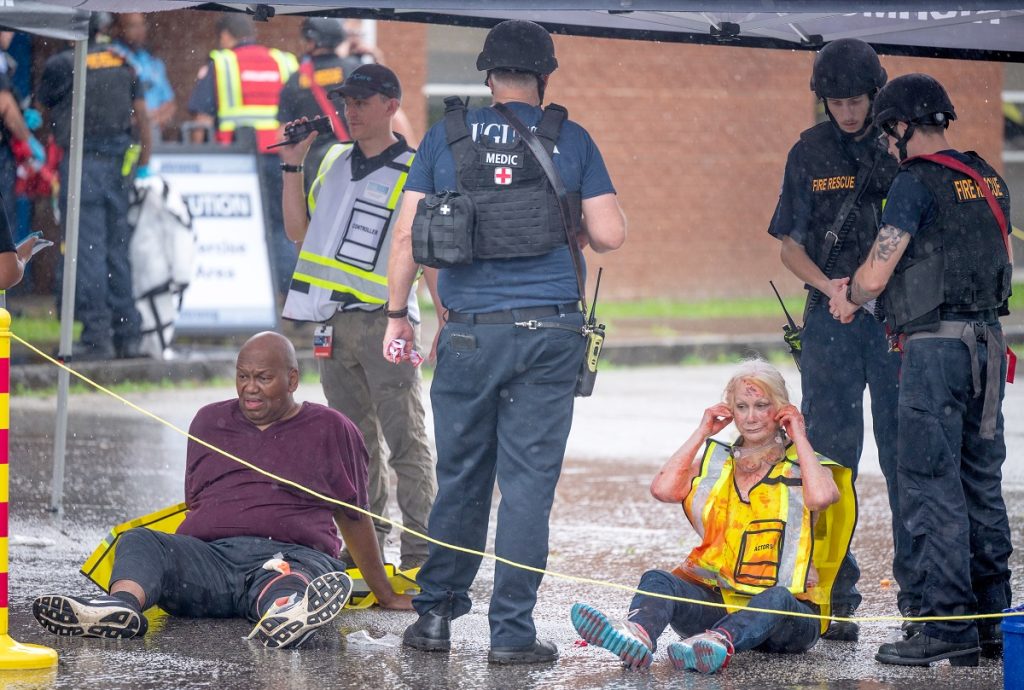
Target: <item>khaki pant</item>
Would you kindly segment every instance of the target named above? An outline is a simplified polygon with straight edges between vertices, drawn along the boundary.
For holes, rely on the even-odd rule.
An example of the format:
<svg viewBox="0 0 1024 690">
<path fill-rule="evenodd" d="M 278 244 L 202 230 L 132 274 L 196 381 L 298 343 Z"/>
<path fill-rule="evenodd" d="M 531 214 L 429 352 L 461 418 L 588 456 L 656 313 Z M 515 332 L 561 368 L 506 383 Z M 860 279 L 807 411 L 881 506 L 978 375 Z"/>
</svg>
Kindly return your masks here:
<svg viewBox="0 0 1024 690">
<path fill-rule="evenodd" d="M 362 431 L 369 456 L 369 492 L 370 508 L 373 513 L 386 516 L 390 481 L 388 464 L 397 474 L 397 499 L 404 526 L 425 534 L 436 489 L 433 460 L 427 438 L 420 392 L 421 378 L 418 370 L 407 362 L 397 366 L 386 361 L 382 354 L 382 345 L 387 319 L 384 309 L 371 312 L 361 311 L 338 312 L 328 323 L 333 327 L 333 350 L 331 359 L 319 359 L 321 383 L 329 405 L 349 417 Z M 403 531 L 401 535 L 401 563 L 403 567 L 417 565 L 427 557 L 428 542 Z M 375 520 L 375 528 L 382 548 L 392 526 Z M 382 438 L 390 452 L 386 463 Z"/>
</svg>

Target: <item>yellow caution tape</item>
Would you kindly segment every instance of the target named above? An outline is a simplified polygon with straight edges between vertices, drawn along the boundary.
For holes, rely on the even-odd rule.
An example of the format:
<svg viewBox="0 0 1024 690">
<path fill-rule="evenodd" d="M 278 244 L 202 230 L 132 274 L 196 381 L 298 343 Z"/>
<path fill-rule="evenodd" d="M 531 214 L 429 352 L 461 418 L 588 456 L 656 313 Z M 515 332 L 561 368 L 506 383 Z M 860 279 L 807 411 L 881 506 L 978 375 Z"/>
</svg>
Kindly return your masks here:
<svg viewBox="0 0 1024 690">
<path fill-rule="evenodd" d="M 11 332 L 12 338 L 46 360 L 91 386 L 193 441 L 268 478 L 329 503 L 357 512 L 390 525 L 441 547 L 502 563 L 509 566 L 560 579 L 668 600 L 724 609 L 729 607 L 724 603 L 715 603 L 642 590 L 632 586 L 559 572 L 519 563 L 494 554 L 441 541 L 360 507 L 322 494 L 314 490 L 260 468 L 247 461 L 192 435 L 179 427 L 117 394 L 45 353 Z M 901 621 L 922 622 L 991 619 L 1024 616 L 1024 611 L 1004 613 L 925 617 L 877 616 L 844 617 L 785 611 L 747 606 L 745 610 L 812 619 L 851 622 Z"/>
</svg>

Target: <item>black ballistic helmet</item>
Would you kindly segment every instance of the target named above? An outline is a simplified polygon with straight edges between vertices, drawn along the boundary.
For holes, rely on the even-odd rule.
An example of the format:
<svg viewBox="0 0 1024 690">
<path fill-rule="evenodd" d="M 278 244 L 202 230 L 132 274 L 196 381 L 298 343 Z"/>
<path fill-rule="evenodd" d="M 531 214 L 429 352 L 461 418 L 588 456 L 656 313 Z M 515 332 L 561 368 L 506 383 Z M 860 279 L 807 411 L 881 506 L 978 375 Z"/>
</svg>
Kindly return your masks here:
<svg viewBox="0 0 1024 690">
<path fill-rule="evenodd" d="M 948 126 L 949 121 L 956 119 L 955 109 L 942 85 L 931 76 L 919 73 L 913 73 L 895 78 L 880 91 L 873 104 L 874 121 L 881 126 L 897 121 L 918 125 Z"/>
<path fill-rule="evenodd" d="M 342 20 L 333 18 L 306 18 L 303 22 L 301 29 L 302 37 L 319 47 L 326 48 L 333 48 L 345 41 L 347 35 Z"/>
<path fill-rule="evenodd" d="M 554 52 L 554 45 L 549 33 L 542 27 L 534 22 L 522 20 L 508 20 L 495 25 L 487 35 L 482 50 L 477 59 L 476 66 L 479 71 L 488 71 L 496 69 L 506 69 L 532 73 L 543 76 L 552 73 L 558 65 Z"/>
<path fill-rule="evenodd" d="M 102 12 L 91 12 L 88 25 L 88 35 L 90 39 L 94 38 L 98 33 L 102 33 L 106 34 L 114 22 L 114 15 L 108 12 L 100 11 Z"/>
<path fill-rule="evenodd" d="M 865 94 L 873 94 L 886 83 L 887 74 L 873 48 L 866 42 L 852 38 L 842 38 L 829 43 L 821 49 L 815 57 L 809 88 L 821 99 L 832 98 L 850 98 Z"/>
</svg>

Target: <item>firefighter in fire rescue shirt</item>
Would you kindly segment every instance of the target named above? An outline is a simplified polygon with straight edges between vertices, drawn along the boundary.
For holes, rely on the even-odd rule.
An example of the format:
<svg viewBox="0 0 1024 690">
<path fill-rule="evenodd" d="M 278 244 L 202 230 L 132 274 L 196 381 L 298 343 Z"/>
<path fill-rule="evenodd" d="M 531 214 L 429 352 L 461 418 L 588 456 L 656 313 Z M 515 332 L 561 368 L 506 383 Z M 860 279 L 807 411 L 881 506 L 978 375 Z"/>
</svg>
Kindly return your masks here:
<svg viewBox="0 0 1024 690">
<path fill-rule="evenodd" d="M 781 194 L 768 232 L 780 240 L 783 265 L 804 282 L 809 292 L 802 333 L 801 378 L 803 410 L 809 438 L 818 451 L 856 472 L 864 442 L 864 389 L 869 387 L 873 430 L 892 514 L 894 543 L 893 574 L 900 587 L 897 600 L 900 611 L 910 615 L 918 605 L 914 569 L 909 560 L 909 536 L 901 523 L 896 477 L 896 411 L 898 391 L 899 354 L 890 353 L 883 325 L 866 309 L 859 311 L 850 325 L 833 321 L 826 306 L 834 288 L 831 279 L 849 277 L 863 259 L 877 234 L 877 221 L 883 200 L 897 168 L 877 139 L 877 130 L 869 117 L 872 99 L 888 77 L 871 45 L 857 39 L 840 39 L 827 44 L 815 57 L 810 88 L 823 103 L 828 119 L 803 132 L 789 154 Z M 836 616 L 851 617 L 862 599 L 856 587 L 860 572 L 851 550 L 837 576 L 832 592 L 832 609 Z M 859 629 L 852 621 L 834 621 L 822 637 L 833 640 L 857 641 Z"/>
<path fill-rule="evenodd" d="M 296 258 L 296 249 L 284 234 L 281 200 L 282 182 L 279 157 L 268 147 L 277 141 L 279 127 L 278 114 L 279 96 L 283 85 L 298 68 L 298 62 L 293 54 L 257 44 L 252 20 L 246 14 L 224 14 L 217 23 L 219 48 L 210 53 L 211 59 L 200 71 L 189 100 L 188 108 L 197 123 L 214 129 L 217 143 L 228 144 L 235 140 L 237 128 L 250 127 L 255 130 L 261 180 L 265 195 L 266 230 L 272 273 L 277 292 L 282 296 L 286 295 Z M 205 133 L 201 128 L 192 132 L 193 142 L 204 142 Z"/>
<path fill-rule="evenodd" d="M 548 549 L 548 520 L 571 423 L 575 385 L 585 349 L 579 289 L 557 201 L 538 162 L 501 114 L 491 106 L 467 110 L 450 99 L 445 119 L 430 130 L 420 146 L 407 182 L 389 263 L 388 325 L 383 348 L 393 361 L 404 356 L 393 340 L 405 340 L 404 357 L 415 334 L 404 308 L 417 270 L 410 237 L 418 203 L 429 194 L 471 187 L 477 210 L 476 241 L 472 263 L 439 270 L 438 291 L 448 316 L 439 338 L 437 364 L 431 389 L 437 457 L 438 494 L 429 521 L 431 538 L 476 550 L 484 549 L 495 478 L 502 492 L 494 549 L 499 557 L 537 568 L 545 567 Z M 615 250 L 625 241 L 626 222 L 597 146 L 582 127 L 566 119 L 563 109 L 540 107 L 549 77 L 557 66 L 552 38 L 541 26 L 526 20 L 501 21 L 489 33 L 477 61 L 496 104 L 504 104 L 514 116 L 555 142 L 553 161 L 584 227 L 576 242 L 600 252 Z M 450 650 L 450 621 L 470 611 L 470 591 L 481 558 L 433 545 L 417 580 L 423 590 L 414 603 L 420 619 L 405 631 L 404 645 L 426 651 Z M 533 663 L 554 661 L 559 654 L 554 644 L 538 639 L 532 615 L 542 575 L 498 562 L 489 609 L 491 663 Z M 487 163 L 489 154 L 504 157 L 511 164 Z"/>
<path fill-rule="evenodd" d="M 904 340 L 899 405 L 898 472 L 902 517 L 912 537 L 912 559 L 922 575 L 920 616 L 931 617 L 999 613 L 1010 604 L 1010 532 L 1001 486 L 1001 468 L 1006 456 L 1002 402 L 1008 363 L 999 317 L 1008 313 L 1013 261 L 1009 238 L 1010 196 L 1004 180 L 977 153 L 952 150 L 944 134 L 956 114 L 943 85 L 926 74 L 910 74 L 896 78 L 882 89 L 874 102 L 874 118 L 887 136 L 891 153 L 902 161 L 881 219 L 881 229 L 868 257 L 829 305 L 835 319 L 848 322 L 861 305 L 881 294 L 890 328 Z M 947 657 L 955 666 L 977 666 L 980 652 L 997 657 L 1003 649 L 999 618 L 929 621 L 911 638 L 881 645 L 875 659 L 888 664 L 926 666 Z"/>
</svg>

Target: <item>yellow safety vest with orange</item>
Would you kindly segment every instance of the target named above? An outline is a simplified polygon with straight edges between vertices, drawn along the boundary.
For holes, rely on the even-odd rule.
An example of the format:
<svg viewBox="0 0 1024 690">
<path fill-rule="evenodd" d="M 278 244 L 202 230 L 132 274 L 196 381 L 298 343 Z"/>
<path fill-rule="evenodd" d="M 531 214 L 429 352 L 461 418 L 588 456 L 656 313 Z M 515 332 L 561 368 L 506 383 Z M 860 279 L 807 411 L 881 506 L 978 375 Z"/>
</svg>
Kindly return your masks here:
<svg viewBox="0 0 1024 690">
<path fill-rule="evenodd" d="M 848 551 L 856 520 L 856 501 L 851 470 L 819 455 L 821 465 L 831 470 L 840 492 L 840 500 L 814 515 L 804 505 L 802 483 L 795 445 L 790 443 L 783 460 L 775 464 L 764 478 L 750 490 L 747 501 L 743 500 L 736 489 L 733 474 L 732 446 L 709 438 L 699 471 L 683 503 L 684 512 L 702 541 L 674 571 L 676 575 L 719 590 L 730 612 L 746 606 L 751 597 L 770 587 L 784 586 L 798 598 L 818 605 L 823 615 L 830 614 L 831 589 L 840 565 Z M 828 620 L 822 620 L 822 632 L 827 628 Z"/>
<path fill-rule="evenodd" d="M 247 126 L 255 130 L 260 152 L 268 152 L 267 147 L 275 142 L 279 126 L 278 117 L 279 95 L 282 87 L 291 75 L 298 70 L 298 60 L 290 53 L 254 44 L 244 44 L 233 49 L 213 50 L 210 55 L 214 67 L 217 102 L 217 140 L 223 143 L 231 143 L 237 128 Z"/>
</svg>

